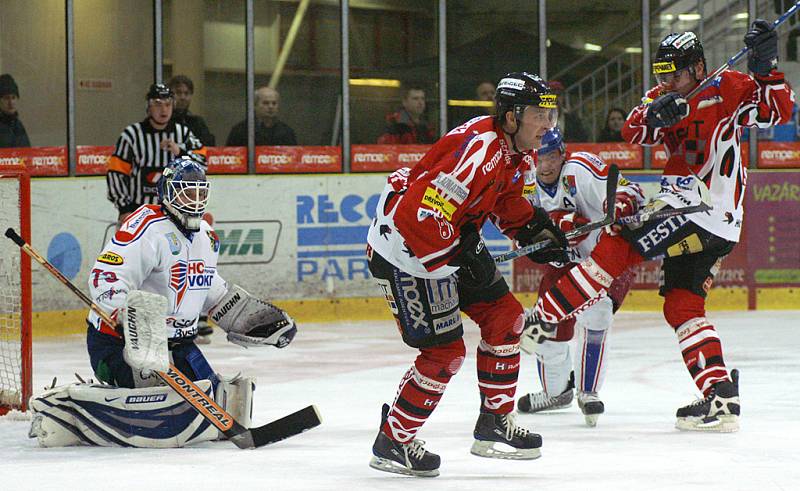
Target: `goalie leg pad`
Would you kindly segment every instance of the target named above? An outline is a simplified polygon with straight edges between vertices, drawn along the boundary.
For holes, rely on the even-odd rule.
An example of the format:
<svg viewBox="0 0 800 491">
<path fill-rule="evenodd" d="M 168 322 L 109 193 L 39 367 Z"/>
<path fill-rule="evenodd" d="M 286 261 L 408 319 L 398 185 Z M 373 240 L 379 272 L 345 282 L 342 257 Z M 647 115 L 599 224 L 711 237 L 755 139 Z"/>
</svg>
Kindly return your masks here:
<svg viewBox="0 0 800 491">
<path fill-rule="evenodd" d="M 229 413 L 238 422 L 244 427 L 249 428 L 252 423 L 253 395 L 256 385 L 256 381 L 255 377 L 247 377 L 239 375 L 232 378 L 227 378 L 220 375 L 216 374 L 218 381 L 215 391 L 215 401 Z M 220 432 L 219 439 L 225 438 Z"/>
<path fill-rule="evenodd" d="M 569 383 L 570 374 L 572 363 L 568 342 L 560 342 L 551 340 L 547 340 L 542 343 L 536 343 L 535 348 L 539 377 L 543 389 L 548 396 L 553 397 L 557 396 L 566 390 Z"/>
<path fill-rule="evenodd" d="M 42 446 L 80 445 L 152 448 L 172 448 L 215 439 L 219 431 L 169 387 L 160 387 L 129 389 L 90 384 L 72 384 L 55 388 L 32 398 L 31 407 L 36 409 L 30 436 L 36 436 Z M 207 394 L 211 395 L 211 384 L 207 379 L 196 382 Z"/>
<path fill-rule="evenodd" d="M 271 345 L 282 348 L 288 345 L 294 337 L 297 331 L 294 320 L 283 310 L 267 302 L 259 300 L 237 285 L 232 285 L 227 293 L 217 304 L 209 310 L 209 315 L 219 327 L 226 331 L 228 341 L 245 347 Z"/>
</svg>

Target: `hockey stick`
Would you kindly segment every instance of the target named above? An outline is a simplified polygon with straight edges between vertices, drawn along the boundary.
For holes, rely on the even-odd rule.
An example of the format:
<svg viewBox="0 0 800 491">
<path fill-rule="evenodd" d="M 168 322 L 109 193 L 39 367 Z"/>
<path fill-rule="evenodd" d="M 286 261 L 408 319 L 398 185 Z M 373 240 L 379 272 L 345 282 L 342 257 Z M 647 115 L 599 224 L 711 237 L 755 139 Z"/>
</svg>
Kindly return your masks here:
<svg viewBox="0 0 800 491">
<path fill-rule="evenodd" d="M 605 217 L 601 220 L 594 222 L 588 223 L 564 234 L 567 240 L 584 235 L 593 231 L 611 224 L 615 222 L 615 207 L 612 206 L 615 200 L 616 192 L 619 176 L 619 169 L 616 164 L 611 164 L 608 172 L 607 181 L 606 198 L 607 208 Z M 549 239 L 538 242 L 495 256 L 494 259 L 496 263 L 500 263 L 515 259 L 543 249 L 551 245 L 552 241 Z"/>
<path fill-rule="evenodd" d="M 685 97 L 687 101 L 691 99 L 704 89 L 708 87 L 712 82 L 716 78 L 725 70 L 733 66 L 740 61 L 748 51 L 750 49 L 746 46 L 729 59 L 726 63 L 722 65 L 709 75 Z M 772 24 L 773 29 L 776 29 L 790 17 L 796 13 L 800 7 L 800 0 L 799 0 L 776 20 Z"/>
<path fill-rule="evenodd" d="M 675 216 L 708 211 L 712 209 L 710 205 L 704 202 L 697 205 L 679 208 L 667 208 L 651 211 L 647 211 L 632 215 L 621 217 L 616 220 L 616 223 L 623 224 L 635 224 L 644 223 L 649 221 L 658 220 Z"/>
<path fill-rule="evenodd" d="M 255 448 L 279 441 L 303 432 L 319 425 L 321 421 L 317 408 L 312 405 L 288 415 L 280 419 L 256 428 L 247 429 L 239 423 L 193 382 L 171 363 L 166 372 L 156 371 L 159 377 L 202 415 L 208 421 L 240 448 Z M 75 294 L 107 323 L 113 326 L 117 325 L 116 321 L 93 302 L 56 268 L 29 245 L 11 227 L 5 231 L 5 236 L 17 244 L 23 251 L 40 264 Z"/>
</svg>

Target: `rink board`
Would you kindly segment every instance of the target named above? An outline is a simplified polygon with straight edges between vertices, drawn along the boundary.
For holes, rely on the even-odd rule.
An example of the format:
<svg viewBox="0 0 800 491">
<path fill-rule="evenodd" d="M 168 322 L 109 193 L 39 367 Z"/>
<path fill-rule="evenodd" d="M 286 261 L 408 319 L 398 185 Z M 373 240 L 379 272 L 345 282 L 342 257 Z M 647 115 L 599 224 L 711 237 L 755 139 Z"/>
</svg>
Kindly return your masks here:
<svg viewBox="0 0 800 491">
<path fill-rule="evenodd" d="M 364 248 L 366 233 L 386 176 L 381 174 L 336 175 L 246 176 L 213 176 L 210 207 L 222 242 L 219 267 L 222 276 L 260 296 L 292 308 L 298 318 L 310 321 L 349 318 L 355 319 L 382 318 L 385 309 L 369 275 Z M 779 309 L 800 308 L 800 231 L 791 225 L 800 213 L 800 171 L 758 171 L 749 174 L 743 240 L 725 261 L 714 285 L 708 307 L 729 310 L 762 308 Z M 32 244 L 84 291 L 94 262 L 113 232 L 116 211 L 107 199 L 105 179 L 95 177 L 34 179 L 32 183 Z M 81 303 L 39 266 L 33 268 L 34 325 L 38 333 L 50 328 L 59 332 L 84 330 Z M 660 264 L 652 262 L 637 267 L 634 289 L 625 306 L 631 310 L 659 310 L 661 302 L 656 293 Z M 535 290 L 541 272 L 525 258 L 504 265 L 501 270 L 515 291 L 522 293 Z M 482 231 L 493 254 L 509 250 L 510 242 L 489 225 Z M 627 173 L 628 177 L 641 183 L 651 193 L 658 185 L 657 174 Z"/>
</svg>

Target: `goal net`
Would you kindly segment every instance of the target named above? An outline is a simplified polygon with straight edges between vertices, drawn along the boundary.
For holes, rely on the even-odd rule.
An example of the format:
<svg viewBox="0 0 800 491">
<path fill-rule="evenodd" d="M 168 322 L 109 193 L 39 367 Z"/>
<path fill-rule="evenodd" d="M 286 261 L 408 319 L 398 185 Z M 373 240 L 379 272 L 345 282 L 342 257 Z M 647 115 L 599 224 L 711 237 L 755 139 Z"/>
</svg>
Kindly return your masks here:
<svg viewBox="0 0 800 491">
<path fill-rule="evenodd" d="M 31 306 L 30 281 L 30 260 L 17 245 L 3 235 L 0 239 L 0 415 L 14 409 L 25 411 L 31 392 Z M 26 240 L 30 240 L 29 195 L 29 179 L 24 167 L 4 165 L 0 160 L 0 232 L 4 234 L 8 228 L 13 228 Z"/>
</svg>

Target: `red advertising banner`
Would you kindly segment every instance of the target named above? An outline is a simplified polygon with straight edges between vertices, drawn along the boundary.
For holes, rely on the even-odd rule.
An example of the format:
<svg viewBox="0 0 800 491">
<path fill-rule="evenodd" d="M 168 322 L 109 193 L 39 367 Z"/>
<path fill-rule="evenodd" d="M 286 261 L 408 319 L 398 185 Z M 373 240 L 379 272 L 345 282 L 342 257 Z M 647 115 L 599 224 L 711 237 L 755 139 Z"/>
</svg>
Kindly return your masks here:
<svg viewBox="0 0 800 491">
<path fill-rule="evenodd" d="M 66 147 L 54 146 L 52 147 L 12 148 L 0 149 L 0 163 L 23 165 L 27 167 L 31 176 L 64 176 L 68 175 L 68 160 Z"/>
<path fill-rule="evenodd" d="M 102 175 L 106 173 L 108 161 L 114 151 L 115 146 L 87 146 L 79 145 L 76 150 L 77 156 L 76 175 Z"/>
<path fill-rule="evenodd" d="M 402 167 L 412 167 L 421 160 L 424 155 L 431 147 L 431 145 L 351 145 L 351 168 L 353 172 L 365 172 L 392 171 Z"/>
<path fill-rule="evenodd" d="M 667 152 L 664 145 L 653 146 L 651 164 L 653 169 L 662 169 L 666 166 L 667 160 Z M 742 161 L 744 166 L 749 167 L 749 145 L 746 141 L 741 143 Z M 800 162 L 796 165 L 800 168 Z"/>
<path fill-rule="evenodd" d="M 643 155 L 642 146 L 619 142 L 621 143 L 568 143 L 567 147 L 570 152 L 576 152 L 580 151 L 589 152 L 598 155 L 602 160 L 608 164 L 617 164 L 620 169 L 639 169 L 643 168 Z"/>
<path fill-rule="evenodd" d="M 256 151 L 256 173 L 334 173 L 342 171 L 341 147 L 335 146 L 257 146 Z"/>
<path fill-rule="evenodd" d="M 759 168 L 796 168 L 800 167 L 800 143 L 796 142 L 780 142 L 764 141 L 759 143 L 758 149 L 759 153 L 759 160 L 758 164 Z"/>
<path fill-rule="evenodd" d="M 248 168 L 247 161 L 247 147 L 206 147 L 207 153 L 208 174 L 234 174 L 247 173 Z"/>
</svg>

